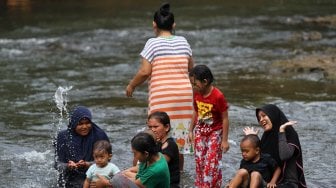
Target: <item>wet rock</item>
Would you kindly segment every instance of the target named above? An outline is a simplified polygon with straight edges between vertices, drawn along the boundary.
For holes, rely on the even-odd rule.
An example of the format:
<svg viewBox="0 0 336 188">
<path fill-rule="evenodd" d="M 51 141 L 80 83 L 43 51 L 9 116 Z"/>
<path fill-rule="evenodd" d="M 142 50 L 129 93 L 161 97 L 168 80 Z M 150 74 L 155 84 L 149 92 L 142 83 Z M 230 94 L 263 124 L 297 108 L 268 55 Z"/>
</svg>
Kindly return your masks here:
<svg viewBox="0 0 336 188">
<path fill-rule="evenodd" d="M 293 41 L 305 41 L 309 40 L 310 41 L 314 41 L 321 40 L 322 38 L 322 34 L 320 32 L 316 31 L 313 31 L 309 32 L 296 32 L 292 34 L 291 39 Z"/>
<path fill-rule="evenodd" d="M 315 25 L 331 27 L 336 27 L 336 15 L 329 15 L 331 16 L 327 16 L 312 18 L 306 18 L 305 17 L 304 22 L 311 25 Z"/>
<path fill-rule="evenodd" d="M 316 81 L 324 81 L 322 80 L 331 81 L 336 81 L 336 55 L 311 55 L 307 56 L 302 56 L 289 60 L 277 61 L 273 63 L 271 71 L 275 74 L 279 74 L 285 76 L 290 76 L 294 78 L 305 79 Z"/>
</svg>

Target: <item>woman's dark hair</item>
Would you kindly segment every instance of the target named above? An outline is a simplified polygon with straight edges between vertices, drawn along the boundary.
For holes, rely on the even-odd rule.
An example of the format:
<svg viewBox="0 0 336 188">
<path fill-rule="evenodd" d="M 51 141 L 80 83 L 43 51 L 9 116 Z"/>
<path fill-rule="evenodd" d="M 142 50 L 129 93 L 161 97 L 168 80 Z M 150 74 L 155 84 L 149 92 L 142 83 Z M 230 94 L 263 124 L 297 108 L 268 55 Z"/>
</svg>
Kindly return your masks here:
<svg viewBox="0 0 336 188">
<path fill-rule="evenodd" d="M 247 141 L 245 140 L 249 140 L 253 145 L 253 146 L 257 148 L 258 146 L 260 149 L 261 142 L 258 136 L 254 134 L 248 134 L 250 135 L 245 135 L 241 141 L 242 142 Z"/>
<path fill-rule="evenodd" d="M 193 77 L 198 80 L 202 82 L 204 82 L 204 80 L 207 80 L 209 85 L 210 84 L 214 81 L 214 79 L 213 75 L 210 69 L 205 65 L 199 65 L 195 66 L 189 73 L 189 76 Z"/>
<path fill-rule="evenodd" d="M 148 152 L 150 157 L 151 156 L 155 154 L 158 153 L 159 149 L 156 142 L 153 137 L 153 136 L 148 133 L 144 132 L 140 132 L 132 138 L 131 143 L 131 145 L 133 149 L 142 153 Z"/>
<path fill-rule="evenodd" d="M 158 120 L 160 123 L 164 125 L 164 127 L 165 127 L 169 126 L 169 130 L 168 131 L 169 133 L 171 128 L 170 123 L 170 119 L 167 113 L 166 112 L 156 111 L 154 112 L 149 115 L 147 120 L 154 119 Z"/>
<path fill-rule="evenodd" d="M 154 15 L 154 21 L 157 25 L 158 28 L 164 30 L 171 31 L 172 33 L 174 21 L 174 15 L 171 11 L 170 13 L 170 4 L 168 3 L 164 3 L 160 8 L 160 9 L 155 12 Z"/>
<path fill-rule="evenodd" d="M 109 142 L 105 140 L 99 140 L 94 143 L 93 151 L 106 151 L 108 154 L 112 154 L 112 147 L 110 143 L 111 142 Z"/>
</svg>

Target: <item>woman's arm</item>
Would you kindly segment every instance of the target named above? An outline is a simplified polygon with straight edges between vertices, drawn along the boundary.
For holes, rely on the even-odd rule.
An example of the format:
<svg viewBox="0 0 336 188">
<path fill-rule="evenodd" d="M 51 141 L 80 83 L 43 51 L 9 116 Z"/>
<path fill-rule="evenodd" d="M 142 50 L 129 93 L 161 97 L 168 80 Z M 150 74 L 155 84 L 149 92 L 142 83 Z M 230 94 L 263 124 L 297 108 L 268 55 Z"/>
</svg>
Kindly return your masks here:
<svg viewBox="0 0 336 188">
<path fill-rule="evenodd" d="M 138 171 L 139 167 L 138 165 L 131 167 L 123 171 L 122 174 L 128 178 L 133 181 L 135 181 L 135 178 Z"/>
<path fill-rule="evenodd" d="M 194 65 L 194 62 L 192 57 L 191 56 L 188 60 L 188 72 L 190 72 Z"/>
<path fill-rule="evenodd" d="M 141 66 L 136 74 L 133 78 L 129 83 L 127 87 L 126 88 L 126 96 L 128 97 L 132 97 L 133 91 L 134 93 L 135 88 L 147 80 L 151 74 L 152 70 L 152 66 L 151 66 L 150 62 L 148 62 L 144 57 L 142 60 Z"/>
<path fill-rule="evenodd" d="M 290 121 L 280 126 L 279 131 L 279 156 L 282 161 L 285 161 L 289 159 L 294 155 L 295 147 L 287 143 L 287 140 L 285 130 L 287 126 L 291 126 L 297 123 L 296 121 Z"/>
</svg>

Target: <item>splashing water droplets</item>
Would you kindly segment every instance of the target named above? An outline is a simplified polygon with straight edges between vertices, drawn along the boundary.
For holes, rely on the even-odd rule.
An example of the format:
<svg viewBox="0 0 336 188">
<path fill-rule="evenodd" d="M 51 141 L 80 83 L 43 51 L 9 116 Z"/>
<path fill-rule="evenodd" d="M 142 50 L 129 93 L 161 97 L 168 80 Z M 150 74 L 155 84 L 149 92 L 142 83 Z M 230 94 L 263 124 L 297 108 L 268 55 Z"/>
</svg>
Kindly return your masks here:
<svg viewBox="0 0 336 188">
<path fill-rule="evenodd" d="M 62 117 L 63 111 L 67 112 L 66 106 L 68 101 L 67 102 L 67 98 L 66 96 L 68 91 L 72 89 L 72 86 L 67 87 L 63 88 L 64 87 L 59 86 L 55 93 L 54 98 L 54 100 L 58 109 L 60 110 L 60 114 Z"/>
</svg>

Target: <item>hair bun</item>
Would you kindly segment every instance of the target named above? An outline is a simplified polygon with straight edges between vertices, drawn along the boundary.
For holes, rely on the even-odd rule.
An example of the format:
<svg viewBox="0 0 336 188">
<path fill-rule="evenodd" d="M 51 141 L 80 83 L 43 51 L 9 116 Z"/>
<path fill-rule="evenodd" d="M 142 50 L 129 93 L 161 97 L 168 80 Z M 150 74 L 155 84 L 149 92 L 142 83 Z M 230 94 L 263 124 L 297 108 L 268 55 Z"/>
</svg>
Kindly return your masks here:
<svg viewBox="0 0 336 188">
<path fill-rule="evenodd" d="M 161 15 L 165 16 L 169 15 L 170 9 L 170 4 L 168 3 L 164 3 L 160 8 L 159 12 L 160 12 Z"/>
</svg>

